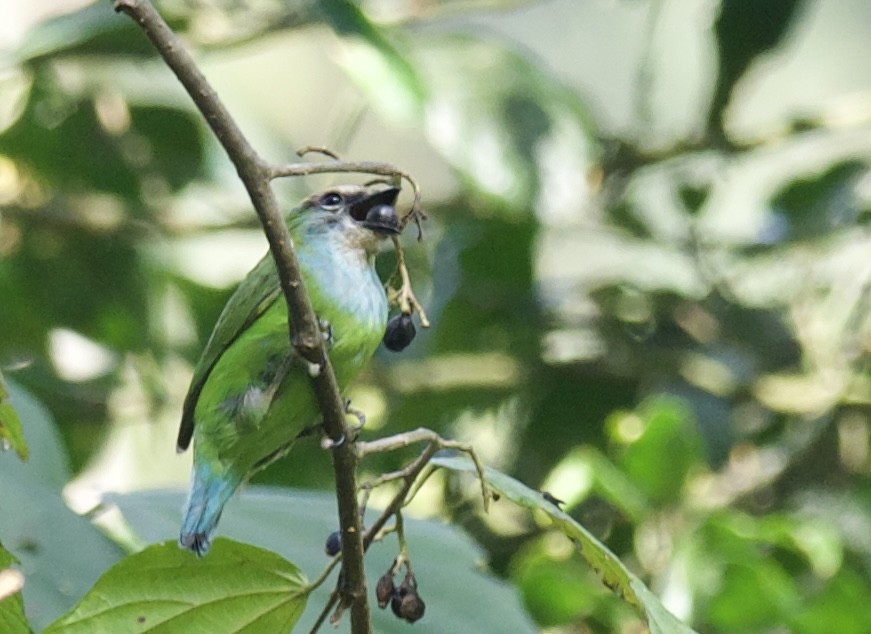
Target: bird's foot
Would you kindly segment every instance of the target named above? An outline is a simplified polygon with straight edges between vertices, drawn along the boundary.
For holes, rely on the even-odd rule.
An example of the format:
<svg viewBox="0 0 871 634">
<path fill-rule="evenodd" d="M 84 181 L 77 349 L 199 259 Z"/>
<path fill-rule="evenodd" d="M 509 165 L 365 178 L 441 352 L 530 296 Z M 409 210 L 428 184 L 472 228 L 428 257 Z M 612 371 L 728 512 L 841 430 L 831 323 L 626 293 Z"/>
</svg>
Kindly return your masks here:
<svg viewBox="0 0 871 634">
<path fill-rule="evenodd" d="M 328 350 L 332 347 L 333 343 L 333 329 L 331 324 L 328 320 L 318 317 L 318 325 L 321 331 L 325 346 Z"/>
<path fill-rule="evenodd" d="M 345 413 L 353 416 L 357 419 L 357 423 L 353 425 L 348 425 L 348 435 L 342 434 L 340 438 L 334 440 L 328 436 L 324 436 L 321 442 L 322 448 L 328 450 L 336 449 L 349 440 L 355 441 L 359 431 L 364 427 L 366 420 L 366 416 L 361 410 L 355 409 L 350 407 L 351 399 L 344 399 Z"/>
</svg>

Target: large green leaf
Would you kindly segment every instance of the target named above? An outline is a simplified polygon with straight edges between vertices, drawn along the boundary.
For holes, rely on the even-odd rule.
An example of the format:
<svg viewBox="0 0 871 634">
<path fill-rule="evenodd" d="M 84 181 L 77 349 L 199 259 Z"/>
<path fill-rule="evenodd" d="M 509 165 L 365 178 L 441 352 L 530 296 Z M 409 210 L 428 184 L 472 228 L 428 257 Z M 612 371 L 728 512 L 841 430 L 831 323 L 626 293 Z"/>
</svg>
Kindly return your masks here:
<svg viewBox="0 0 871 634">
<path fill-rule="evenodd" d="M 19 561 L 26 580 L 23 592 L 27 614 L 36 628 L 43 627 L 72 606 L 75 602 L 96 580 L 102 572 L 120 558 L 121 552 L 92 524 L 69 509 L 61 497 L 60 490 L 68 479 L 69 472 L 66 458 L 52 420 L 43 406 L 11 381 L 9 385 L 12 403 L 18 411 L 32 456 L 26 464 L 11 456 L 0 454 L 0 532 L 5 546 Z"/>
<path fill-rule="evenodd" d="M 694 426 L 689 409 L 682 400 L 670 397 L 662 396 L 648 401 L 631 413 L 615 413 L 609 421 L 613 437 L 625 442 L 618 430 L 621 419 L 631 418 L 640 428 L 638 435 L 626 447 L 620 459 L 622 468 L 638 489 L 643 492 L 652 500 L 662 505 L 679 498 L 687 475 L 691 467 L 703 462 L 702 443 Z"/>
<path fill-rule="evenodd" d="M 405 519 L 405 529 L 421 596 L 426 603 L 426 616 L 413 627 L 415 634 L 442 634 L 446 632 L 473 632 L 485 634 L 522 634 L 536 631 L 514 588 L 481 570 L 482 551 L 460 531 L 436 521 L 419 521 Z M 330 494 L 251 486 L 228 504 L 218 529 L 219 534 L 267 548 L 293 561 L 311 577 L 316 577 L 328 561 L 323 551 L 326 537 L 337 528 L 335 498 Z M 125 519 L 139 537 L 147 541 L 158 541 L 177 536 L 184 496 L 181 492 L 148 491 L 114 496 L 108 500 L 118 505 Z M 371 594 L 379 578 L 390 566 L 397 552 L 395 541 L 389 538 L 382 543 L 374 544 L 366 556 L 367 583 Z M 296 628 L 301 632 L 309 631 L 334 585 L 335 575 L 310 595 L 309 605 Z M 391 611 L 373 609 L 373 628 L 380 634 L 409 634 L 408 624 L 395 618 Z M 349 632 L 347 617 L 338 628 L 338 632 Z M 372 510 L 366 517 L 369 521 L 377 515 Z"/>
<path fill-rule="evenodd" d="M 305 606 L 307 596 L 305 579 L 296 566 L 273 553 L 263 549 L 218 538 L 207 558 L 201 559 L 179 548 L 174 541 L 152 546 L 121 561 L 106 572 L 73 610 L 50 626 L 45 633 L 61 632 L 68 634 L 96 632 L 166 632 L 205 631 L 216 633 L 288 632 L 293 627 Z"/>
<path fill-rule="evenodd" d="M 15 409 L 10 402 L 8 391 L 1 371 L 0 374 L 0 449 L 13 449 L 23 461 L 28 459 L 28 448 L 22 432 L 21 422 Z"/>
<path fill-rule="evenodd" d="M 24 614 L 23 601 L 20 590 L 9 596 L 4 597 L 0 594 L 0 630 L 5 634 L 25 634 L 31 631 L 28 625 L 27 620 Z M 14 557 L 9 553 L 0 544 L 0 576 L 13 564 L 17 563 Z"/>
<path fill-rule="evenodd" d="M 616 555 L 572 518 L 546 499 L 541 493 L 494 469 L 486 468 L 485 473 L 488 485 L 502 496 L 523 507 L 547 514 L 561 531 L 577 545 L 579 552 L 600 575 L 604 584 L 632 606 L 647 621 L 651 634 L 688 634 L 694 631 L 670 613 L 640 579 L 626 568 Z M 476 473 L 474 464 L 466 458 L 438 457 L 431 461 L 434 465 L 456 471 L 468 473 Z"/>
</svg>

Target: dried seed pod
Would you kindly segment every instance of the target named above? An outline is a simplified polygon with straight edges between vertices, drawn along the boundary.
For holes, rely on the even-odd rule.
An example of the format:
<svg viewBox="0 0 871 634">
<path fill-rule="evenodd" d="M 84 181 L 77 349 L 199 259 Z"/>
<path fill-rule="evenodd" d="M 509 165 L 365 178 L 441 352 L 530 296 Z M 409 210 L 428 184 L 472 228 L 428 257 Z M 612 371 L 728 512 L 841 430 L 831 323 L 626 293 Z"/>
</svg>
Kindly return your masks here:
<svg viewBox="0 0 871 634">
<path fill-rule="evenodd" d="M 425 612 L 425 604 L 416 591 L 413 590 L 401 598 L 398 612 L 398 616 L 411 624 L 423 617 Z"/>
<path fill-rule="evenodd" d="M 401 613 L 401 606 L 403 598 L 405 595 L 406 591 L 401 588 L 395 589 L 393 594 L 391 598 L 391 609 L 398 618 L 402 618 Z"/>
<path fill-rule="evenodd" d="M 390 603 L 396 592 L 396 591 L 391 570 L 388 570 L 379 580 L 376 587 L 376 596 L 378 607 L 382 609 L 386 608 L 387 604 Z"/>
</svg>

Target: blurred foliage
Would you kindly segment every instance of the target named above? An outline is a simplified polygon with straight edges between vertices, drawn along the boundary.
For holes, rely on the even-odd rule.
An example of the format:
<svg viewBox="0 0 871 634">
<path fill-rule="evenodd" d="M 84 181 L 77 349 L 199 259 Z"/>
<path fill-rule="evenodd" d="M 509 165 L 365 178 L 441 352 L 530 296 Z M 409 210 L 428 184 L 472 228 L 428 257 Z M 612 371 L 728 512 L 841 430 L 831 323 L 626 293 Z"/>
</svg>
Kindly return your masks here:
<svg viewBox="0 0 871 634">
<path fill-rule="evenodd" d="M 664 609 L 660 601 L 644 586 L 642 582 L 621 563 L 619 559 L 585 529 L 560 509 L 562 501 L 553 499 L 552 495 L 533 490 L 509 476 L 491 469 L 485 469 L 485 476 L 487 483 L 497 495 L 496 503 L 504 497 L 520 506 L 547 515 L 564 535 L 571 540 L 578 552 L 600 576 L 603 583 L 638 611 L 652 634 L 689 634 L 693 631 Z M 476 467 L 470 459 L 440 458 L 433 459 L 434 465 L 461 472 L 476 474 Z M 562 589 L 566 600 L 584 592 L 569 581 L 568 588 Z M 546 602 L 541 614 L 542 620 L 548 620 L 551 616 Z M 554 583 L 544 582 L 539 589 L 554 591 Z"/>
<path fill-rule="evenodd" d="M 409 245 L 410 265 L 434 325 L 400 356 L 382 350 L 350 394 L 370 415 L 369 438 L 424 425 L 475 445 L 490 465 L 565 502 L 564 512 L 609 548 L 671 611 L 699 632 L 871 633 L 865 613 L 871 597 L 871 382 L 870 88 L 860 83 L 809 109 L 781 115 L 774 128 L 738 133 L 734 118 L 786 49 L 815 45 L 808 31 L 823 10 L 812 3 L 722 0 L 705 22 L 697 2 L 671 11 L 659 0 L 567 4 L 492 0 L 239 2 L 163 0 L 161 11 L 195 48 L 229 56 L 272 46 L 282 34 L 324 37 L 322 58 L 335 53 L 356 95 L 381 123 L 379 138 L 416 131 L 453 181 L 445 191 L 424 191 L 429 220 L 423 247 Z M 128 468 L 118 488 L 147 488 L 174 471 L 173 431 L 184 383 L 233 284 L 200 276 L 234 254 L 225 241 L 252 224 L 234 177 L 203 123 L 132 23 L 99 2 L 36 25 L 4 59 L 0 111 L 0 361 L 32 455 L 26 466 L 8 452 L 0 454 L 0 537 L 28 577 L 23 596 L 30 620 L 40 628 L 73 605 L 122 552 L 87 521 L 67 509 L 59 492 L 70 479 L 119 462 Z M 463 527 L 483 547 L 489 568 L 515 584 L 538 625 L 558 631 L 613 632 L 639 627 L 638 617 L 611 594 L 553 522 L 542 514 L 481 513 L 468 478 L 433 479 L 442 495 L 424 509 Z M 636 20 L 637 94 L 629 123 L 608 123 L 619 98 L 578 87 L 573 71 L 587 65 L 606 74 L 614 48 L 595 57 L 544 54 L 551 39 L 558 52 L 611 27 L 607 16 L 571 31 L 590 6 Z M 664 142 L 653 89 L 682 94 L 663 78 L 683 60 L 664 44 L 678 24 L 691 26 L 716 58 L 704 76 L 707 107 Z M 328 490 L 332 479 L 326 456 L 309 440 L 257 478 L 261 482 Z M 295 139 L 270 131 L 267 122 L 251 131 L 283 156 L 322 138 L 322 130 Z M 363 467 L 370 475 L 403 466 L 411 453 L 369 457 Z M 541 5 L 561 17 L 542 32 L 532 13 Z M 191 262 L 198 244 L 212 244 L 209 261 Z M 51 614 L 27 593 L 57 600 Z M 503 24 L 517 15 L 522 25 L 513 38 Z M 424 589 L 427 571 L 415 565 Z"/>
<path fill-rule="evenodd" d="M 30 631 L 24 611 L 23 601 L 20 591 L 15 592 L 14 588 L 7 588 L 5 584 L 9 583 L 7 576 L 10 572 L 11 566 L 18 562 L 0 545 L 0 578 L 4 583 L 0 584 L 3 588 L 0 598 L 0 627 L 10 634 L 26 633 Z"/>
</svg>

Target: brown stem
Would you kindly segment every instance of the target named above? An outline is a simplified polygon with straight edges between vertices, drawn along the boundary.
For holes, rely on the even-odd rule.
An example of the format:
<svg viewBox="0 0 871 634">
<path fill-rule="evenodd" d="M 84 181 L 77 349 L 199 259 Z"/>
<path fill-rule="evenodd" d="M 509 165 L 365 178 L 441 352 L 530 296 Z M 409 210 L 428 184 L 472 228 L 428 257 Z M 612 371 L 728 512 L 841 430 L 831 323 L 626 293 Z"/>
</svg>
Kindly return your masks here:
<svg viewBox="0 0 871 634">
<path fill-rule="evenodd" d="M 290 170 L 271 166 L 254 150 L 178 38 L 147 0 L 114 0 L 114 10 L 127 14 L 140 26 L 190 95 L 232 161 L 251 199 L 268 241 L 288 307 L 290 340 L 299 355 L 311 363 L 319 365 L 321 370 L 312 381 L 326 433 L 335 441 L 351 437 L 345 418 L 345 410 L 333 369 L 326 354 L 315 314 L 303 285 L 299 264 L 295 256 L 291 239 L 269 180 L 277 176 L 328 171 L 366 171 L 366 169 L 343 169 L 337 164 L 330 170 L 321 169 L 305 170 L 300 166 Z M 332 452 L 336 483 L 339 520 L 342 533 L 342 605 L 350 606 L 352 633 L 368 634 L 371 629 L 363 563 L 363 550 L 356 478 L 357 455 L 352 442 L 338 442 Z M 383 174 L 381 168 L 373 173 Z"/>
<path fill-rule="evenodd" d="M 436 453 L 442 449 L 450 448 L 468 453 L 476 468 L 481 484 L 484 510 L 487 511 L 491 494 L 487 486 L 483 467 L 474 451 L 470 446 L 443 438 L 433 431 L 425 428 L 417 429 L 369 442 L 358 442 L 355 446 L 360 459 L 370 454 L 396 450 L 420 442 L 429 443 L 417 458 L 400 470 L 383 475 L 361 486 L 366 500 L 371 489 L 392 480 L 403 479 L 403 485 L 372 525 L 368 527 L 363 538 L 364 552 L 369 548 L 391 517 L 396 515 L 407 502 L 413 489 L 416 494 L 415 484 Z M 338 587 L 331 595 L 309 634 L 315 634 L 326 619 L 339 597 Z M 425 473 L 424 480 L 430 475 Z"/>
</svg>

